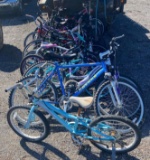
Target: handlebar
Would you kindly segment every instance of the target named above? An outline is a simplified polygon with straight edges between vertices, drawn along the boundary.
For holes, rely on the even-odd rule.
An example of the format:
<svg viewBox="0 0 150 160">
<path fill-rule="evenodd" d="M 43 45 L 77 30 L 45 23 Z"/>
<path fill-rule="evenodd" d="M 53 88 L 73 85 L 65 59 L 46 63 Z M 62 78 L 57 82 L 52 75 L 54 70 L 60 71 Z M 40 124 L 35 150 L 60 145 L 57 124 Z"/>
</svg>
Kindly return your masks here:
<svg viewBox="0 0 150 160">
<path fill-rule="evenodd" d="M 5 93 L 6 92 L 10 91 L 17 87 L 22 88 L 23 87 L 22 83 L 18 83 L 13 86 L 9 88 L 5 89 Z"/>
<path fill-rule="evenodd" d="M 125 35 L 124 34 L 122 35 L 117 37 L 113 37 L 109 44 L 110 44 L 110 50 L 118 49 L 116 48 L 120 46 L 116 41 L 119 39 L 123 38 Z"/>
<path fill-rule="evenodd" d="M 124 37 L 125 35 L 123 33 L 123 35 L 116 37 L 114 37 L 113 36 L 112 41 L 115 41 Z"/>
<path fill-rule="evenodd" d="M 123 34 L 123 35 L 117 37 L 113 37 L 111 41 L 110 42 L 110 49 L 106 51 L 99 54 L 100 59 L 104 59 L 102 58 L 107 57 L 110 56 L 113 52 L 114 54 L 114 50 L 115 52 L 120 45 L 115 41 L 122 38 L 126 35 Z"/>
</svg>

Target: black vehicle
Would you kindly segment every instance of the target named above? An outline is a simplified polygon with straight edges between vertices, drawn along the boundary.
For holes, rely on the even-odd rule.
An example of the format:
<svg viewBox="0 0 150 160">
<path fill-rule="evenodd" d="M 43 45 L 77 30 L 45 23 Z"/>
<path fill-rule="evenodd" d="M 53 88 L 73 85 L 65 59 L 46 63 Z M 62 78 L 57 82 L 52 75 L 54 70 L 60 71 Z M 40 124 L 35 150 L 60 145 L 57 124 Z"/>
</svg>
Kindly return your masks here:
<svg viewBox="0 0 150 160">
<path fill-rule="evenodd" d="M 10 14 L 14 13 L 15 14 L 21 14 L 23 10 L 22 4 L 22 0 L 0 0 L 0 14 Z"/>
<path fill-rule="evenodd" d="M 3 34 L 2 25 L 0 21 L 0 49 L 2 49 L 3 45 Z"/>
</svg>

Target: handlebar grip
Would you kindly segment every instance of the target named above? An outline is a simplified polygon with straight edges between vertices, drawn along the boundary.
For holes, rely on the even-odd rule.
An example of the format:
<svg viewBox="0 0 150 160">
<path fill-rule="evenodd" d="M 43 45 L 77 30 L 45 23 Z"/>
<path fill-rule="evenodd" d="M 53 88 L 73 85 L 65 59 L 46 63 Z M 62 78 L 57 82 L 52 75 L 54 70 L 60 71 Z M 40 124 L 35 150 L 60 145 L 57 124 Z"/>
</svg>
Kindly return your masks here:
<svg viewBox="0 0 150 160">
<path fill-rule="evenodd" d="M 25 14 L 25 16 L 34 20 L 35 20 L 35 17 L 31 15 L 27 14 Z"/>
<path fill-rule="evenodd" d="M 11 91 L 13 89 L 17 87 L 22 87 L 22 83 L 18 83 L 13 86 L 9 88 L 5 89 L 5 92 Z"/>
<path fill-rule="evenodd" d="M 124 37 L 125 35 L 123 33 L 123 35 L 116 37 L 114 37 L 113 36 L 112 41 L 117 41 L 115 40 L 120 39 Z"/>
</svg>

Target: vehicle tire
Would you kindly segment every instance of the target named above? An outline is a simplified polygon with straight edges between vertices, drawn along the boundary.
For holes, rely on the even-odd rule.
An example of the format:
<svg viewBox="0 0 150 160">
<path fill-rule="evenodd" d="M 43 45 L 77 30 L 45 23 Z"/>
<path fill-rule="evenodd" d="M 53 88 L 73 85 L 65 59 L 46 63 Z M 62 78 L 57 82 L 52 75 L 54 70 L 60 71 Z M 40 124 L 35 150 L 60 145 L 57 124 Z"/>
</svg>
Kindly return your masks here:
<svg viewBox="0 0 150 160">
<path fill-rule="evenodd" d="M 16 15 L 22 15 L 23 13 L 23 4 L 22 0 L 19 0 L 19 3 L 17 8 L 15 12 Z"/>
<path fill-rule="evenodd" d="M 104 83 L 99 86 L 96 92 L 94 99 L 94 105 L 97 115 L 102 115 L 100 114 L 109 115 L 117 115 L 125 117 L 127 117 L 138 125 L 143 121 L 144 111 L 144 105 L 142 97 L 139 91 L 129 83 L 126 82 L 121 80 L 118 80 L 117 91 L 119 92 L 121 103 L 122 101 L 122 106 L 114 106 L 114 102 L 117 104 L 112 88 L 109 81 L 105 81 Z"/>
<path fill-rule="evenodd" d="M 22 61 L 20 65 L 20 71 L 21 75 L 24 75 L 25 71 L 34 64 L 43 60 L 44 60 L 42 56 L 37 55 L 33 54 L 29 54 L 31 55 L 26 56 Z"/>
<path fill-rule="evenodd" d="M 104 151 L 111 153 L 112 151 L 112 141 L 108 139 L 107 135 L 108 136 L 114 138 L 115 141 L 116 153 L 125 153 L 133 150 L 140 144 L 141 140 L 141 135 L 139 130 L 137 126 L 128 119 L 123 117 L 115 116 L 101 116 L 94 120 L 93 120 L 89 126 L 88 133 L 89 136 L 93 136 L 100 139 L 99 141 L 97 141 L 91 140 L 91 143 L 98 148 Z M 98 130 L 101 134 L 99 134 L 96 132 L 95 131 L 97 128 Z M 104 139 L 106 138 L 108 140 L 101 140 L 101 138 Z"/>
<path fill-rule="evenodd" d="M 2 49 L 3 45 L 3 31 L 1 21 L 0 23 L 0 51 Z"/>
<path fill-rule="evenodd" d="M 38 110 L 34 111 L 34 115 L 33 116 L 32 121 L 29 126 L 29 128 L 25 128 L 24 124 L 25 125 L 28 119 L 28 116 L 30 111 L 30 107 L 22 106 L 17 106 L 10 108 L 7 114 L 7 120 L 9 125 L 13 130 L 16 134 L 25 139 L 32 142 L 36 142 L 41 141 L 46 138 L 49 134 L 50 128 L 49 130 L 49 125 L 46 119 L 41 112 L 37 111 Z M 36 121 L 39 121 L 42 122 L 35 125 Z M 20 118 L 22 118 L 22 121 L 20 121 Z"/>
<path fill-rule="evenodd" d="M 124 4 L 122 2 L 119 9 L 120 14 L 121 13 L 125 12 L 124 11 Z"/>
</svg>

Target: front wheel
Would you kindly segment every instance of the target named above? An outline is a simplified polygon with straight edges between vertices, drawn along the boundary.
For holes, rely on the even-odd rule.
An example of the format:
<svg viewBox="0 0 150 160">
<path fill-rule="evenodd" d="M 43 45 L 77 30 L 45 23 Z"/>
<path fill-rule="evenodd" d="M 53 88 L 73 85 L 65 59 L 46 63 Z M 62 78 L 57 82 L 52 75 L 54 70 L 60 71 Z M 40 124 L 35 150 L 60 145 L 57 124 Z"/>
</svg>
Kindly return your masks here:
<svg viewBox="0 0 150 160">
<path fill-rule="evenodd" d="M 30 108 L 29 107 L 21 106 L 16 106 L 11 108 L 10 109 L 7 114 L 7 120 L 9 125 L 13 130 L 16 134 L 25 139 L 29 141 L 36 142 L 41 141 L 47 137 L 49 133 L 49 125 L 46 119 L 41 112 L 37 111 L 37 110 L 33 112 L 32 121 L 31 119 L 28 127 L 26 126 L 30 110 Z M 41 123 L 37 123 L 36 122 L 38 122 L 37 121 Z M 36 123 L 36 125 L 34 124 Z"/>
<path fill-rule="evenodd" d="M 110 81 L 106 81 L 98 87 L 97 91 L 95 95 L 94 101 L 94 105 L 97 115 L 102 115 L 100 114 L 109 115 L 117 115 L 125 117 L 127 117 L 138 125 L 142 122 L 144 113 L 144 105 L 142 97 L 137 89 L 129 83 L 119 80 L 118 80 L 117 84 L 115 87 L 118 94 L 119 98 L 121 102 L 121 105 L 119 105 L 115 96 L 114 91 L 111 85 Z"/>
<path fill-rule="evenodd" d="M 91 140 L 91 143 L 98 148 L 104 151 L 111 153 L 112 151 L 112 141 L 109 139 L 111 137 L 114 138 L 116 153 L 125 153 L 131 151 L 137 147 L 140 143 L 141 139 L 141 136 L 138 127 L 128 119 L 122 117 L 116 116 L 103 116 L 99 117 L 93 121 L 91 123 L 88 130 L 88 135 L 94 137 L 98 139 L 99 140 Z M 108 140 L 100 140 L 104 138 Z M 105 136 L 109 136 L 109 138 L 108 137 Z"/>
</svg>

